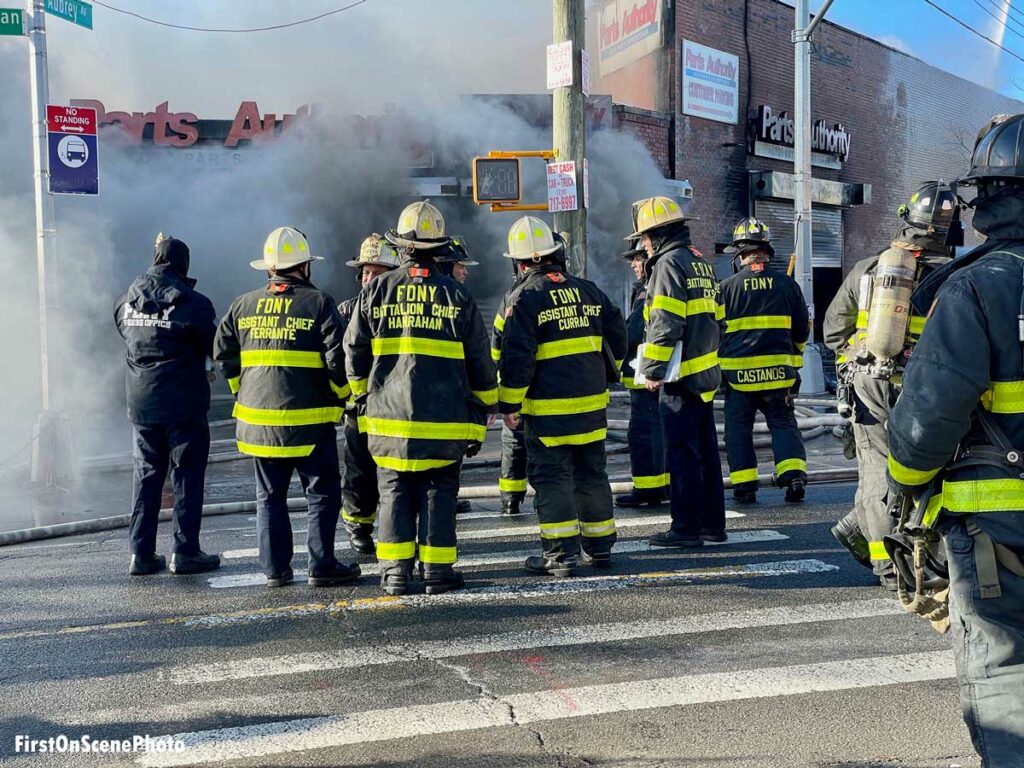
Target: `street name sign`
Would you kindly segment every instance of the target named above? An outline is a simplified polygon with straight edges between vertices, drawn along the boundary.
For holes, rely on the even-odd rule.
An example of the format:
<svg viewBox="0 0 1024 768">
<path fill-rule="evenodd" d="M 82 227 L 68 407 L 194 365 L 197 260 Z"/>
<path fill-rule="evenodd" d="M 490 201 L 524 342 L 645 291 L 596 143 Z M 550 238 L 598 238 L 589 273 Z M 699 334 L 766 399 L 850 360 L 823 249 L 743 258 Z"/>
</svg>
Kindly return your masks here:
<svg viewBox="0 0 1024 768">
<path fill-rule="evenodd" d="M 0 36 L 24 36 L 24 20 L 23 13 L 20 9 L 0 8 Z"/>
<path fill-rule="evenodd" d="M 93 9 L 91 5 L 81 0 L 45 0 L 45 12 L 63 19 L 88 29 L 93 29 Z"/>
</svg>

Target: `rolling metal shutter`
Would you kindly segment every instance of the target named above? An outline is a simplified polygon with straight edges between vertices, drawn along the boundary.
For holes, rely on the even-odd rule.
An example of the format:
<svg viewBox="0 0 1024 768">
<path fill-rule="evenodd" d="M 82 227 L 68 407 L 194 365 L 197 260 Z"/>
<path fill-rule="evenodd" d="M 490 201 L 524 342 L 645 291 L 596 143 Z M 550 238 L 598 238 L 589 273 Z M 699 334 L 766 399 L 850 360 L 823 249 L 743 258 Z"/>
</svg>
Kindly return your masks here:
<svg viewBox="0 0 1024 768">
<path fill-rule="evenodd" d="M 842 267 L 843 236 L 842 209 L 837 207 L 821 207 L 815 206 L 813 210 L 812 239 L 812 257 L 813 267 Z M 794 210 L 792 201 L 769 199 L 756 199 L 755 204 L 755 216 L 765 222 L 771 230 L 773 242 L 779 261 L 786 261 L 793 252 L 793 226 Z"/>
</svg>

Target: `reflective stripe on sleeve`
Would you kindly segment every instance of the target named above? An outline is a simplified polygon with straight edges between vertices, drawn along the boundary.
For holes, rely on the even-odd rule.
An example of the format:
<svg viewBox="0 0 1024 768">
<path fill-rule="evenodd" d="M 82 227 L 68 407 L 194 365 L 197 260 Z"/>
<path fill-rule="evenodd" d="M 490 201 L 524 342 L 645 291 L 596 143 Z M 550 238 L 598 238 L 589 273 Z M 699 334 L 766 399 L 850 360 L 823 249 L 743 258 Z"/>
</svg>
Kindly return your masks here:
<svg viewBox="0 0 1024 768">
<path fill-rule="evenodd" d="M 332 381 L 330 384 L 332 390 L 340 399 L 345 400 L 349 398 L 351 394 L 351 386 L 347 383 L 343 386 L 339 386 Z"/>
<path fill-rule="evenodd" d="M 499 332 L 503 332 L 505 327 L 505 323 L 506 321 L 504 316 L 500 314 L 496 314 L 493 323 L 493 327 Z"/>
<path fill-rule="evenodd" d="M 237 377 L 228 378 L 227 381 L 230 390 L 232 394 L 237 394 L 239 390 L 240 386 L 240 376 L 235 376 Z"/>
<path fill-rule="evenodd" d="M 602 338 L 598 336 L 587 336 L 542 343 L 538 345 L 536 355 L 538 361 L 551 359 L 564 356 L 594 352 L 600 352 L 602 348 Z"/>
<path fill-rule="evenodd" d="M 982 394 L 980 403 L 985 410 L 995 413 L 1024 413 L 1024 381 L 1006 381 L 1004 382 L 992 382 L 989 390 Z"/>
<path fill-rule="evenodd" d="M 644 358 L 647 359 L 662 362 L 666 362 L 671 358 L 673 347 L 659 345 L 647 342 L 644 346 Z"/>
<path fill-rule="evenodd" d="M 446 422 L 413 421 L 367 417 L 362 420 L 367 434 L 385 437 L 415 439 L 454 440 L 470 440 L 483 441 L 486 436 L 486 426 L 472 423 Z"/>
<path fill-rule="evenodd" d="M 609 404 L 610 394 L 606 391 L 598 395 L 570 398 L 528 399 L 523 400 L 522 412 L 527 415 L 540 416 L 555 416 L 591 412 L 605 408 Z"/>
<path fill-rule="evenodd" d="M 464 359 L 464 352 L 462 343 L 458 341 L 441 340 L 410 336 L 375 338 L 371 341 L 372 353 L 376 356 L 413 354 L 454 359 Z"/>
<path fill-rule="evenodd" d="M 498 400 L 498 388 L 497 387 L 486 390 L 473 390 L 472 395 L 485 404 L 489 406 L 497 404 Z"/>
<path fill-rule="evenodd" d="M 342 407 L 327 407 L 285 410 L 252 408 L 237 402 L 233 405 L 232 416 L 243 423 L 258 426 L 305 426 L 318 424 L 333 423 L 339 421 L 343 412 Z"/>
<path fill-rule="evenodd" d="M 911 486 L 917 486 L 922 485 L 928 482 L 938 473 L 941 468 L 937 468 L 930 470 L 918 470 L 907 467 L 899 462 L 891 453 L 888 458 L 888 470 L 893 480 L 902 485 Z"/>
<path fill-rule="evenodd" d="M 351 390 L 353 396 L 358 397 L 367 393 L 368 385 L 368 380 L 364 378 L 350 378 L 348 383 L 349 383 Z"/>
<path fill-rule="evenodd" d="M 732 319 L 728 319 L 726 333 L 731 333 L 740 331 L 751 330 L 792 329 L 792 318 L 788 315 L 760 315 Z"/>
<path fill-rule="evenodd" d="M 242 368 L 257 367 L 285 367 L 308 368 L 323 368 L 324 364 L 320 351 L 270 350 L 243 350 L 240 356 Z"/>
<path fill-rule="evenodd" d="M 511 388 L 501 385 L 499 388 L 499 402 L 506 403 L 512 405 L 520 405 L 524 399 L 529 387 L 515 388 Z"/>
</svg>

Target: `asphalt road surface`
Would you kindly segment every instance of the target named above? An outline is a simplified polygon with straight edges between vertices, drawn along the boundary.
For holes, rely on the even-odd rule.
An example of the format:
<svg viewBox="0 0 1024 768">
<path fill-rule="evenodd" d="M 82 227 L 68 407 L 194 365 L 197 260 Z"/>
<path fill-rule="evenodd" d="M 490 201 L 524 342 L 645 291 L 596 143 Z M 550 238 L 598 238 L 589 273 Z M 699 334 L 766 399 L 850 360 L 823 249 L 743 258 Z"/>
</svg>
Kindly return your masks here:
<svg viewBox="0 0 1024 768">
<path fill-rule="evenodd" d="M 782 504 L 781 491 L 762 491 L 760 504 L 728 519 L 731 542 L 690 553 L 649 549 L 645 537 L 667 526 L 667 509 L 621 513 L 615 569 L 561 582 L 525 575 L 522 559 L 538 550 L 534 517 L 499 518 L 496 502 L 479 502 L 460 522 L 460 561 L 471 583 L 466 590 L 442 596 L 381 597 L 373 560 L 360 557 L 366 577 L 355 588 L 313 589 L 301 582 L 280 590 L 266 590 L 256 562 L 253 517 L 242 515 L 207 519 L 203 546 L 226 557 L 222 570 L 203 576 L 128 578 L 123 531 L 0 548 L 0 757 L 9 766 L 178 765 L 277 766 L 563 766 L 663 766 L 761 768 L 807 766 L 978 766 L 959 714 L 949 642 L 900 608 L 832 539 L 827 529 L 852 503 L 853 486 L 811 486 L 808 502 L 798 508 Z M 114 754 L 16 754 L 17 736 L 43 740 L 62 735 L 98 739 L 177 735 L 185 751 Z M 294 515 L 296 543 L 304 542 L 304 519 Z M 296 570 L 306 565 L 299 547 Z"/>
</svg>

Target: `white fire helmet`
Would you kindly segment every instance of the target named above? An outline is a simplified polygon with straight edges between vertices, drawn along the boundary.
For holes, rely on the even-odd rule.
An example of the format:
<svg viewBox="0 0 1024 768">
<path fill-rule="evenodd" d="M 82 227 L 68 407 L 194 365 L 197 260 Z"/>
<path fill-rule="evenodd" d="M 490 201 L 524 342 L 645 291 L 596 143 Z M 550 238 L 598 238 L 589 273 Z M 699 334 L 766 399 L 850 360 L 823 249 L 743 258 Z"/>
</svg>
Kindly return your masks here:
<svg viewBox="0 0 1024 768">
<path fill-rule="evenodd" d="M 271 232 L 264 244 L 263 259 L 250 262 L 252 268 L 259 270 L 285 270 L 313 260 L 322 260 L 322 257 L 312 255 L 307 239 L 303 233 L 292 227 L 279 227 Z"/>
</svg>

